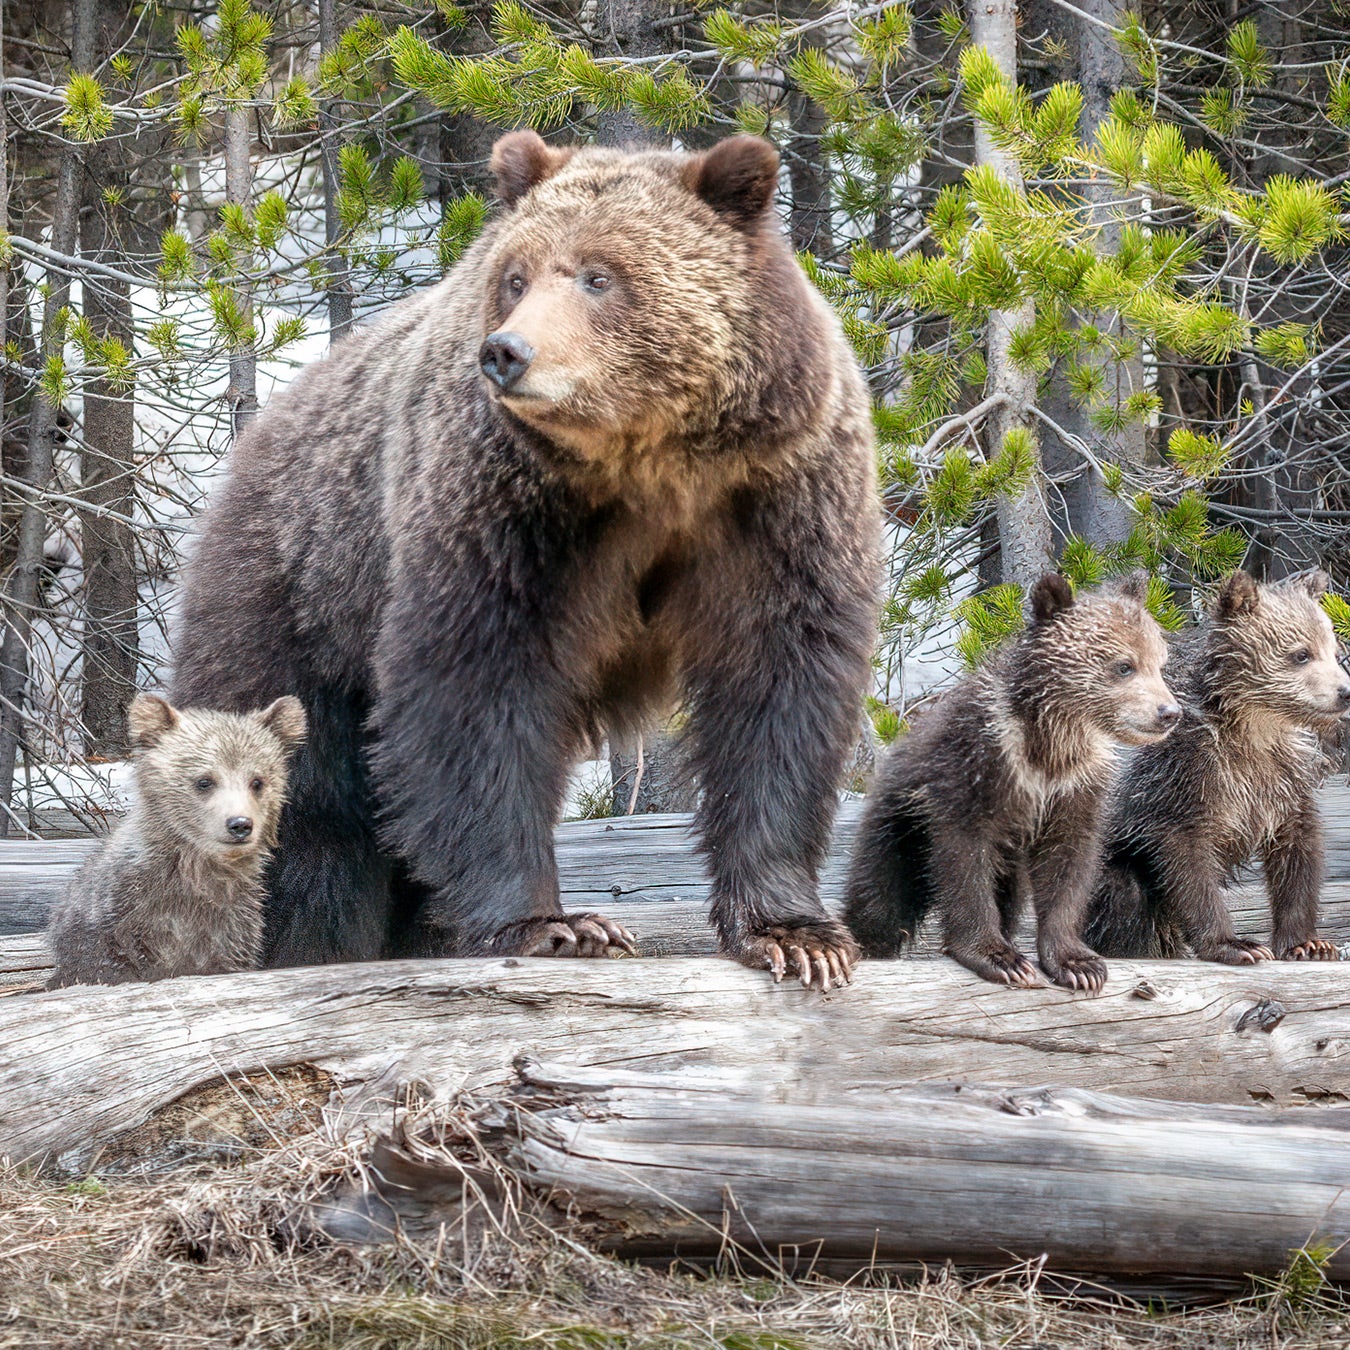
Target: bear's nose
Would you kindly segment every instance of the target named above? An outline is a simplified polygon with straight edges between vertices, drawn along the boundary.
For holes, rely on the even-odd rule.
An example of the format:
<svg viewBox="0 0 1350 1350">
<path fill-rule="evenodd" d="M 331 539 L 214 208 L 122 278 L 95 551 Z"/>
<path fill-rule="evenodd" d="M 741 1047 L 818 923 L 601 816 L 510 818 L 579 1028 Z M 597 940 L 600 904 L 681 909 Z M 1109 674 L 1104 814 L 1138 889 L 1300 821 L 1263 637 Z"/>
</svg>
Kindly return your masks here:
<svg viewBox="0 0 1350 1350">
<path fill-rule="evenodd" d="M 227 831 L 233 839 L 241 842 L 249 838 L 253 830 L 253 821 L 247 816 L 238 816 L 229 819 L 226 823 Z"/>
<path fill-rule="evenodd" d="M 1343 684 L 1339 687 L 1338 694 L 1338 700 L 1343 707 L 1350 706 L 1350 684 Z"/>
<path fill-rule="evenodd" d="M 480 367 L 485 375 L 502 390 L 508 390 L 517 383 L 529 367 L 535 355 L 534 350 L 520 334 L 512 332 L 499 332 L 491 335 L 486 339 L 480 351 Z"/>
<path fill-rule="evenodd" d="M 1170 727 L 1176 724 L 1181 719 L 1182 711 L 1179 705 L 1170 703 L 1159 706 L 1156 714 L 1158 723 L 1163 726 Z"/>
</svg>

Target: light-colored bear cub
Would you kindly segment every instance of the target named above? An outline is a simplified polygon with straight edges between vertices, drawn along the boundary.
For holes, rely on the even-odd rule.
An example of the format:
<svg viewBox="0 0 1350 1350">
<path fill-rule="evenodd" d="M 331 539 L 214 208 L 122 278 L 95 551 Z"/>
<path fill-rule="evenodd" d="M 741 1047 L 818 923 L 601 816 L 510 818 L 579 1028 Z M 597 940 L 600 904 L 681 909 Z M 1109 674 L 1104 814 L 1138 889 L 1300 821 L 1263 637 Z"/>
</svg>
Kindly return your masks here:
<svg viewBox="0 0 1350 1350">
<path fill-rule="evenodd" d="M 176 709 L 158 696 L 138 695 L 128 712 L 134 759 L 135 803 L 129 816 L 78 873 L 54 911 L 48 931 L 56 963 L 48 988 L 91 983 L 107 984 L 253 969 L 260 963 L 263 925 L 264 867 L 276 842 L 278 821 L 285 798 L 290 754 L 304 738 L 307 718 L 298 698 L 282 697 L 260 712 L 239 714 Z"/>
</svg>

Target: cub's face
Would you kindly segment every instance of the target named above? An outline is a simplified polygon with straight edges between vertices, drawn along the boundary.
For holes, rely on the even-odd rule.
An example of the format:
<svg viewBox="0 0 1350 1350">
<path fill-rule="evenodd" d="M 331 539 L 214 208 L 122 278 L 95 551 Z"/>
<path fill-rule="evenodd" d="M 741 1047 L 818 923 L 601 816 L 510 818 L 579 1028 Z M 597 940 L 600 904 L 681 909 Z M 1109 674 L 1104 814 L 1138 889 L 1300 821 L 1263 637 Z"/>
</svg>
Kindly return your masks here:
<svg viewBox="0 0 1350 1350">
<path fill-rule="evenodd" d="M 1350 714 L 1350 681 L 1339 663 L 1339 651 L 1330 620 L 1319 602 L 1329 581 L 1325 573 L 1313 572 L 1272 584 L 1258 584 L 1245 573 L 1235 573 L 1220 589 L 1213 614 L 1219 658 L 1222 662 L 1221 687 L 1225 700 L 1301 726 L 1318 727 Z"/>
<path fill-rule="evenodd" d="M 305 734 L 305 714 L 297 699 L 285 697 L 259 713 L 237 715 L 198 710 L 176 710 L 160 699 L 142 695 L 135 700 L 128 714 L 136 753 L 136 778 L 141 807 L 151 833 L 172 835 L 189 847 L 222 860 L 247 861 L 276 842 L 277 823 L 285 798 L 290 754 Z"/>
<path fill-rule="evenodd" d="M 551 149 L 533 132 L 504 136 L 494 149 L 493 164 L 508 213 L 496 231 L 487 261 L 484 338 L 478 361 L 491 397 L 511 414 L 583 456 L 601 456 L 617 444 L 658 444 L 692 422 L 707 424 L 752 372 L 757 354 L 744 339 L 748 265 L 768 212 L 777 177 L 777 155 L 767 143 L 752 137 L 735 137 L 702 156 Z"/>
<path fill-rule="evenodd" d="M 1033 623 L 1028 635 L 1036 648 L 1036 662 L 1044 672 L 1044 697 L 1070 719 L 1084 721 L 1109 738 L 1127 745 L 1144 745 L 1163 739 L 1181 719 L 1181 709 L 1162 674 L 1169 655 L 1162 631 L 1143 604 L 1144 580 L 1132 577 L 1116 592 L 1074 598 L 1064 578 L 1047 576 L 1032 591 Z"/>
</svg>

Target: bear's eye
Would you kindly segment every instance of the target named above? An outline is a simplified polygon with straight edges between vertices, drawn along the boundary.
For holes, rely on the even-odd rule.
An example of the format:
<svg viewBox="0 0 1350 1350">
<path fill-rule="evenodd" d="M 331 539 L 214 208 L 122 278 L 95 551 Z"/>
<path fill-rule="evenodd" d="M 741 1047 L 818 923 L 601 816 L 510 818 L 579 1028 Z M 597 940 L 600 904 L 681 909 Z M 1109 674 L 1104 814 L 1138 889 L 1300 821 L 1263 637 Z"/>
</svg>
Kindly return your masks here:
<svg viewBox="0 0 1350 1350">
<path fill-rule="evenodd" d="M 525 279 L 519 274 L 514 274 L 507 278 L 507 288 L 510 294 L 514 297 L 519 297 L 524 293 L 526 286 Z"/>
<path fill-rule="evenodd" d="M 1136 669 L 1134 664 L 1128 660 L 1123 659 L 1114 663 L 1113 668 L 1114 673 L 1120 678 L 1127 678 L 1133 675 Z"/>
<path fill-rule="evenodd" d="M 1304 647 L 1295 650 L 1290 653 L 1290 661 L 1296 665 L 1303 665 L 1308 663 L 1311 658 L 1311 651 Z"/>
<path fill-rule="evenodd" d="M 612 279 L 607 273 L 600 271 L 589 271 L 581 274 L 580 280 L 584 288 L 589 291 L 599 293 L 608 290 L 612 284 Z"/>
<path fill-rule="evenodd" d="M 250 790 L 255 794 L 261 793 L 265 785 L 264 779 L 260 777 L 254 777 L 250 783 Z"/>
<path fill-rule="evenodd" d="M 202 776 L 197 779 L 194 785 L 196 791 L 200 794 L 204 795 L 210 792 L 215 786 L 215 780 L 209 776 Z"/>
</svg>

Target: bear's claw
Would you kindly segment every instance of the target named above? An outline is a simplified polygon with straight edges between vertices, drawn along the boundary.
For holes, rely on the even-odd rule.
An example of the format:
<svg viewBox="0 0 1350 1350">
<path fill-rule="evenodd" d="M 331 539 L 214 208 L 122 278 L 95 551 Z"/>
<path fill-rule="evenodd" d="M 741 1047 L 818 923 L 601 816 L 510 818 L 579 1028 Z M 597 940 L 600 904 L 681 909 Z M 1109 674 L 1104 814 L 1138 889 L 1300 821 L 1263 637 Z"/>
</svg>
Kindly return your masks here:
<svg viewBox="0 0 1350 1350">
<path fill-rule="evenodd" d="M 791 971 L 805 988 L 819 988 L 822 992 L 851 983 L 853 963 L 860 957 L 860 949 L 847 930 L 837 925 L 825 923 L 819 925 L 773 926 L 744 940 L 735 954 L 742 963 L 752 968 L 769 970 L 777 984 Z"/>
<path fill-rule="evenodd" d="M 1029 959 L 1009 943 L 1001 946 L 975 951 L 952 948 L 945 953 L 984 979 L 992 983 L 1025 988 L 1037 987 L 1042 983 L 1039 972 Z"/>
<path fill-rule="evenodd" d="M 1307 961 L 1340 961 L 1340 948 L 1334 941 L 1314 937 L 1303 942 L 1283 949 L 1279 954 L 1280 960 Z"/>
<path fill-rule="evenodd" d="M 513 927 L 505 938 L 499 937 L 497 945 L 505 954 L 524 956 L 600 958 L 615 952 L 637 956 L 633 934 L 620 925 L 596 913 L 588 912 L 531 920 Z"/>
<path fill-rule="evenodd" d="M 1042 967 L 1053 982 L 1068 989 L 1092 993 L 1099 993 L 1107 982 L 1107 965 L 1096 953 L 1086 950 L 1063 955 L 1053 960 L 1043 959 Z"/>
<path fill-rule="evenodd" d="M 1202 948 L 1197 946 L 1195 953 L 1199 959 L 1232 965 L 1246 965 L 1274 959 L 1274 953 L 1265 945 L 1241 938 L 1234 938 L 1215 942 Z"/>
</svg>

